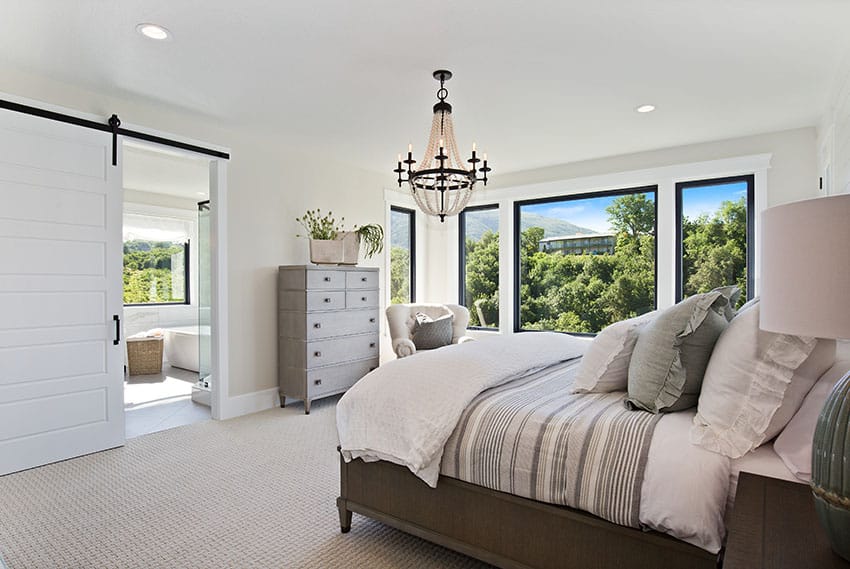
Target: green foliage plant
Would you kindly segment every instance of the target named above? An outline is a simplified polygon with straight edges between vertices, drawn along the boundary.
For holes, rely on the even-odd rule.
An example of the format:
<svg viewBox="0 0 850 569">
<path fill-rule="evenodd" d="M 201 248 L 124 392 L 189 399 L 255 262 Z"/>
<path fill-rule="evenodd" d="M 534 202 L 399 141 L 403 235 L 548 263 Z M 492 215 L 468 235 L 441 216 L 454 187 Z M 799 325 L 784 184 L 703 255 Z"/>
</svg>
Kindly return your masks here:
<svg viewBox="0 0 850 569">
<path fill-rule="evenodd" d="M 297 235 L 297 237 L 305 237 L 316 240 L 336 240 L 344 230 L 344 216 L 337 221 L 330 210 L 325 215 L 318 207 L 316 210 L 307 210 L 304 215 L 295 219 L 306 231 L 306 235 Z M 383 251 L 384 241 L 384 230 L 380 224 L 368 224 L 360 227 L 356 226 L 352 231 L 358 235 L 365 248 L 364 254 L 367 259 Z"/>
<path fill-rule="evenodd" d="M 365 258 L 370 258 L 376 254 L 380 253 L 383 249 L 384 243 L 384 231 L 381 225 L 377 224 L 368 224 L 360 227 L 355 227 L 354 232 L 358 234 L 364 246 L 364 252 Z"/>
<path fill-rule="evenodd" d="M 317 240 L 336 240 L 338 233 L 343 232 L 344 222 L 344 216 L 338 222 L 333 216 L 331 211 L 323 215 L 320 208 L 315 210 L 309 210 L 301 217 L 295 219 L 305 230 L 307 234 L 303 236 L 297 235 L 299 237 L 306 237 Z"/>
</svg>

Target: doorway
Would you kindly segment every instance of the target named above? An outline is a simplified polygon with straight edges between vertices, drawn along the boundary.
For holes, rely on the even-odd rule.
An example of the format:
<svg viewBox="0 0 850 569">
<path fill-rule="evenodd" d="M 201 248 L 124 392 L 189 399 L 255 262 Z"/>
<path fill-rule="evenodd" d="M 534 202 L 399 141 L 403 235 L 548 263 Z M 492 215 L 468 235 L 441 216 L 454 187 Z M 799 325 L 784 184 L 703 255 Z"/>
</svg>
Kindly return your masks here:
<svg viewBox="0 0 850 569">
<path fill-rule="evenodd" d="M 123 278 L 124 324 L 127 350 L 124 385 L 125 432 L 128 438 L 211 419 L 212 414 L 212 320 L 211 291 L 212 261 L 210 211 L 210 157 L 164 148 L 144 142 L 125 140 L 123 144 Z"/>
</svg>

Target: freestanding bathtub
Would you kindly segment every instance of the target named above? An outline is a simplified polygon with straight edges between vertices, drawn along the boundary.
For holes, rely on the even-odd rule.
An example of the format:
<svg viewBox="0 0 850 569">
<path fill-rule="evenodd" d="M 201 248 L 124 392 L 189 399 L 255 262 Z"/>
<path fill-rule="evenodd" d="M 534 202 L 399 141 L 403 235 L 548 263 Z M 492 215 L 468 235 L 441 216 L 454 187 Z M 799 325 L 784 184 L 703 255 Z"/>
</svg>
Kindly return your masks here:
<svg viewBox="0 0 850 569">
<path fill-rule="evenodd" d="M 164 348 L 166 362 L 173 366 L 197 372 L 200 368 L 200 346 L 201 335 L 210 336 L 210 325 L 188 326 L 163 329 L 165 341 Z"/>
</svg>

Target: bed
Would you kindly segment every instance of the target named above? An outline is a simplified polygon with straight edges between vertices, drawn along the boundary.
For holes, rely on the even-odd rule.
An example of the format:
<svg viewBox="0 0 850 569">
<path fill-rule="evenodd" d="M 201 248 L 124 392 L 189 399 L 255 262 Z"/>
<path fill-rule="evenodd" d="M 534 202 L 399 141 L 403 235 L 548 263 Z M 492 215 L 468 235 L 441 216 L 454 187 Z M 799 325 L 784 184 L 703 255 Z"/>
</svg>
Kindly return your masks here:
<svg viewBox="0 0 850 569">
<path fill-rule="evenodd" d="M 731 460 L 689 444 L 687 435 L 694 411 L 659 415 L 625 410 L 621 394 L 570 395 L 572 376 L 588 343 L 559 334 L 530 334 L 467 345 L 397 361 L 358 384 L 339 403 L 341 490 L 337 502 L 342 532 L 351 530 L 352 511 L 503 568 L 628 567 L 709 568 L 720 564 L 726 505 L 739 469 Z"/>
</svg>

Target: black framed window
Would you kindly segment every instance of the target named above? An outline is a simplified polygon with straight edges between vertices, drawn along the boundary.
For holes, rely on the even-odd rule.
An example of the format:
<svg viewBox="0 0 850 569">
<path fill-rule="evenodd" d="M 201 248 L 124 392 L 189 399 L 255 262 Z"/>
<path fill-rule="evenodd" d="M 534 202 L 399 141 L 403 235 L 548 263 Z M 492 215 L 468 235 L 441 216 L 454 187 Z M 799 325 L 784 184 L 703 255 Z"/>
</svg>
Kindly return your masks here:
<svg viewBox="0 0 850 569">
<path fill-rule="evenodd" d="M 657 186 L 644 187 L 514 202 L 514 223 L 515 331 L 546 330 L 584 334 L 597 333 L 609 324 L 654 310 L 656 306 L 657 272 Z"/>
<path fill-rule="evenodd" d="M 499 329 L 499 212 L 498 205 L 467 207 L 459 216 L 459 303 L 470 310 L 469 328 Z"/>
<path fill-rule="evenodd" d="M 416 296 L 415 286 L 416 276 L 416 268 L 415 211 L 391 205 L 390 223 L 390 304 L 399 304 L 415 302 Z"/>
<path fill-rule="evenodd" d="M 739 306 L 753 296 L 754 238 L 754 175 L 739 176 L 676 183 L 677 248 L 676 261 L 676 301 L 697 293 L 706 292 L 721 286 L 737 284 L 742 290 Z"/>
<path fill-rule="evenodd" d="M 125 213 L 123 217 L 123 301 L 125 305 L 190 304 L 190 236 L 192 232 L 193 222 L 185 219 L 154 215 L 131 213 Z"/>
</svg>

